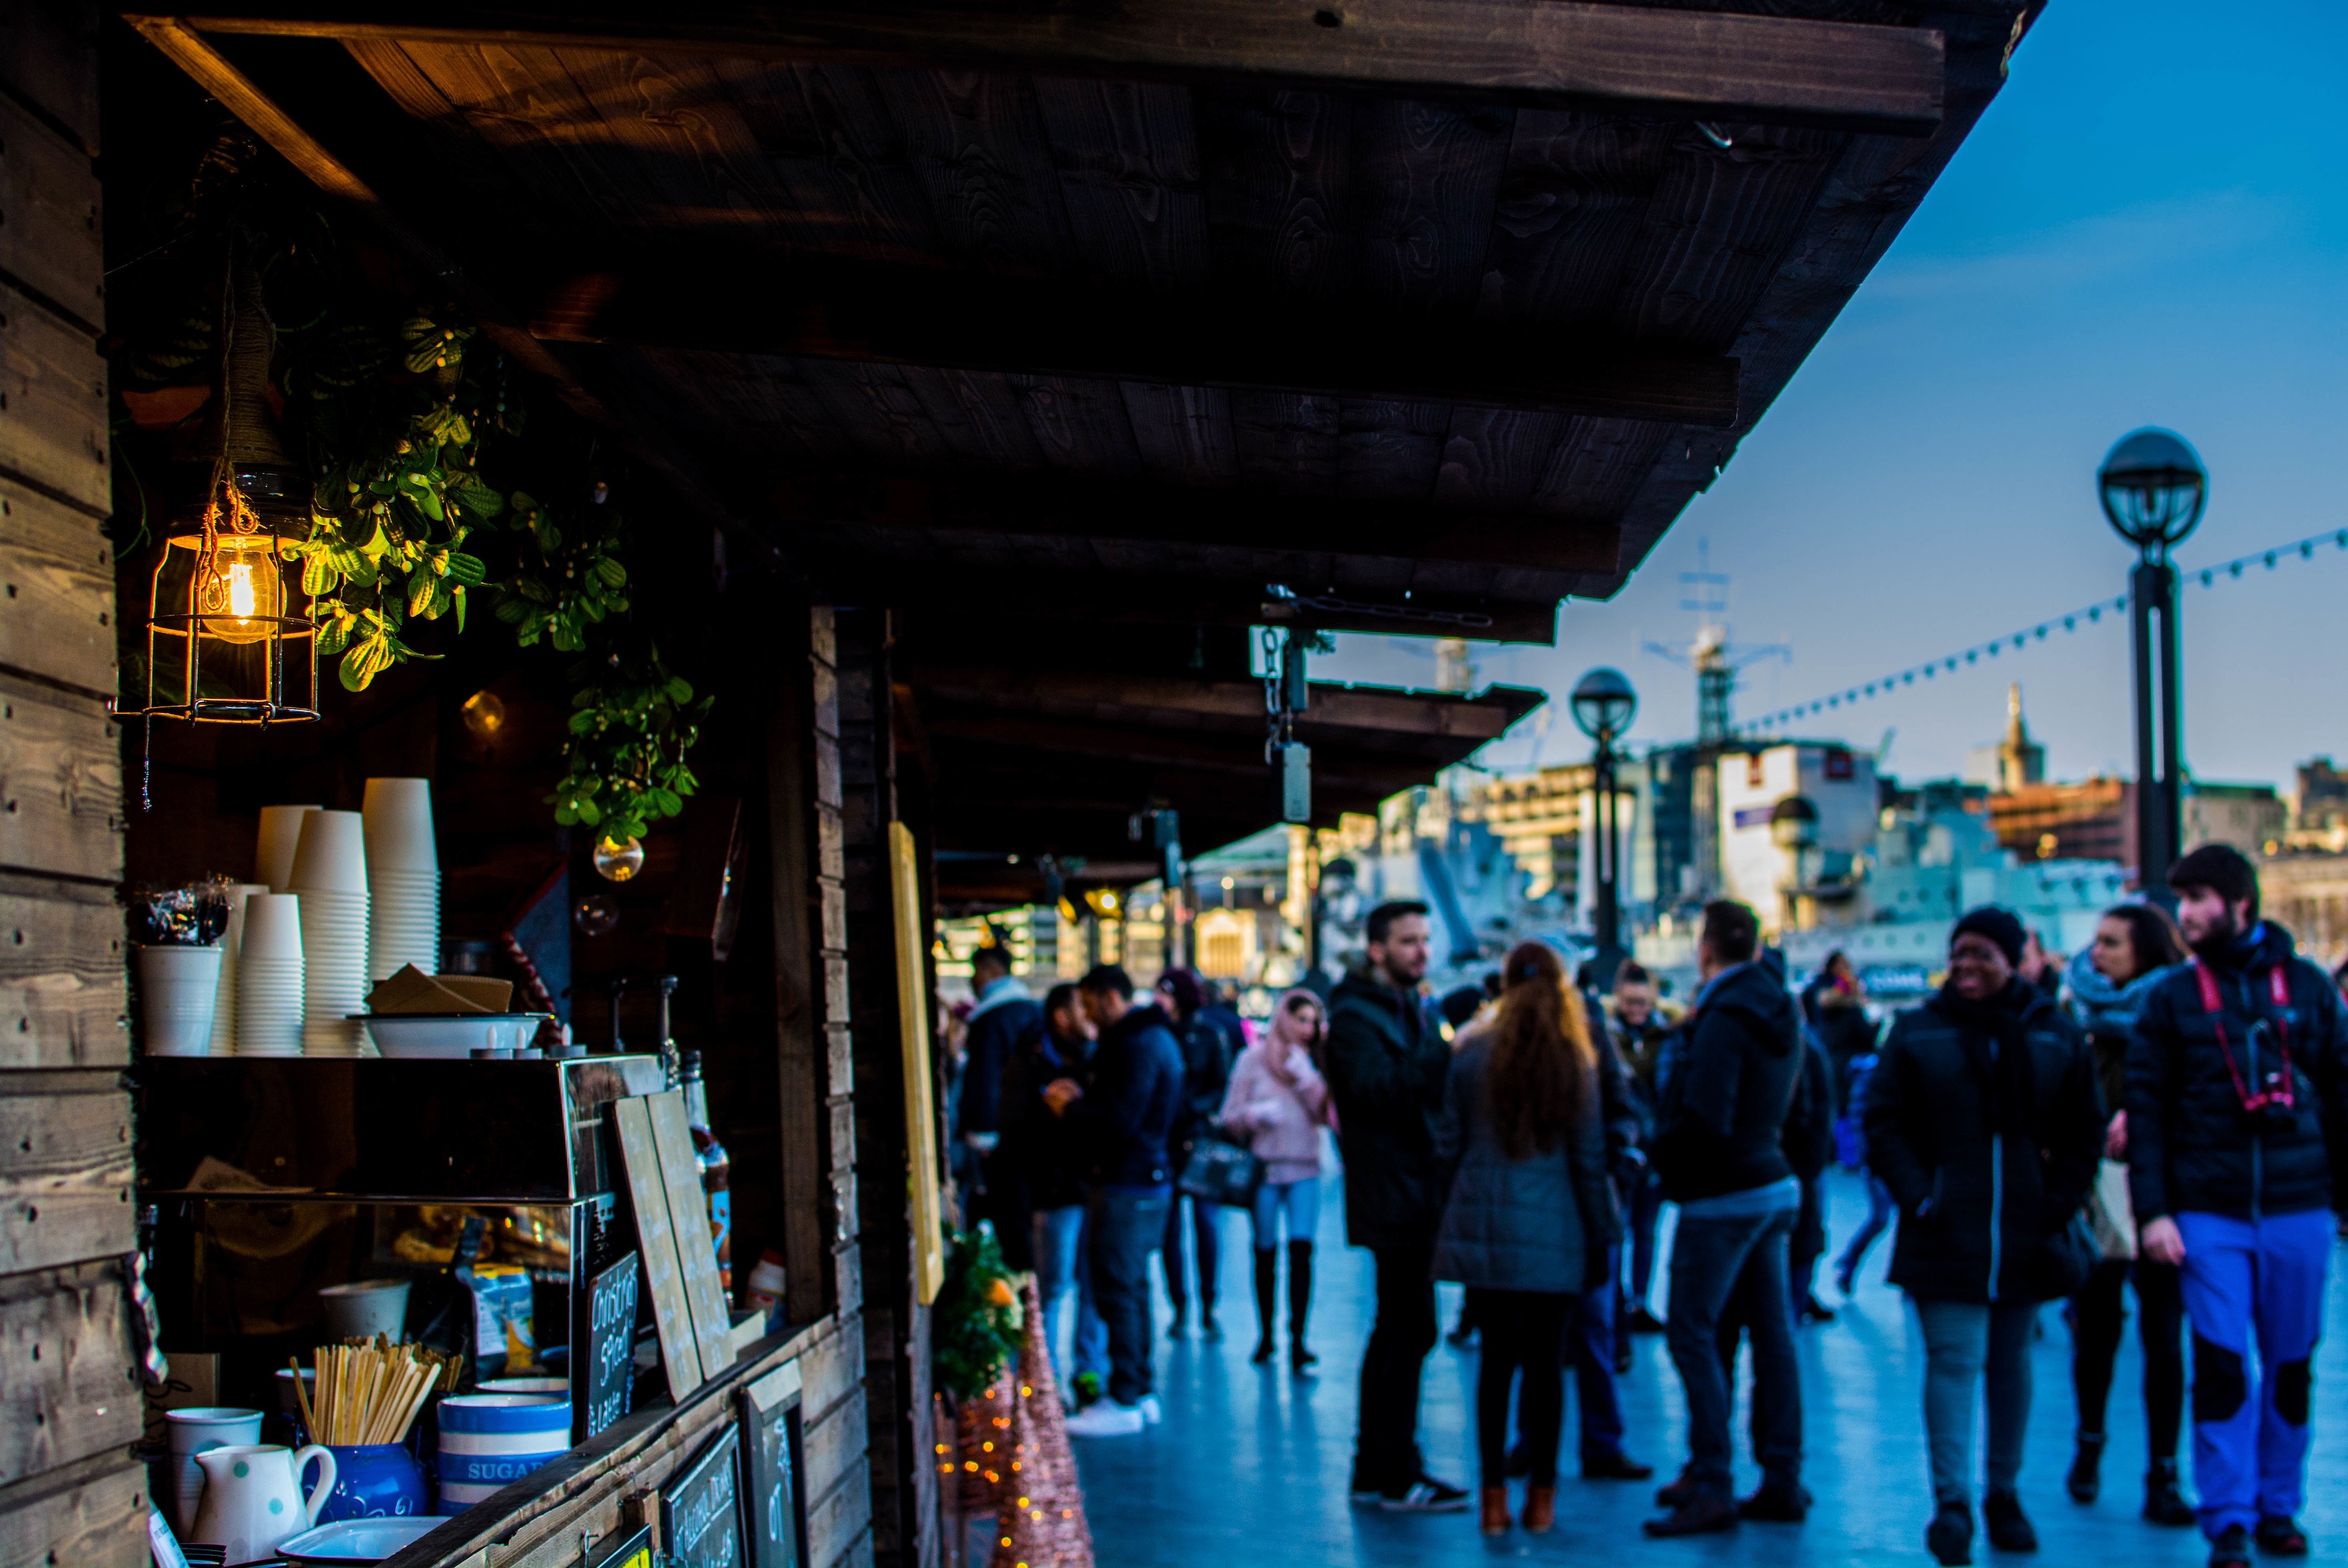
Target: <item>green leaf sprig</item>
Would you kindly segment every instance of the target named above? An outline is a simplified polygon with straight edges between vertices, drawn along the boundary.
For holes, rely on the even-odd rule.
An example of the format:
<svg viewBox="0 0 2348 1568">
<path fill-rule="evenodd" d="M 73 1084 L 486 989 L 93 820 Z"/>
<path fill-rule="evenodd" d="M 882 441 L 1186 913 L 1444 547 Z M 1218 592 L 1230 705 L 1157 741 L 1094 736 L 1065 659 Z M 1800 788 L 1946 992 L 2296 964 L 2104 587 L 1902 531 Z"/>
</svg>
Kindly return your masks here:
<svg viewBox="0 0 2348 1568">
<path fill-rule="evenodd" d="M 514 626 L 517 643 L 527 648 L 543 640 L 559 651 L 579 653 L 586 649 L 589 629 L 629 610 L 629 573 L 620 558 L 623 523 L 617 513 L 600 505 L 582 520 L 573 519 L 567 528 L 536 499 L 518 490 L 512 497 L 510 528 L 521 539 L 521 561 L 498 606 L 497 618 Z"/>
<path fill-rule="evenodd" d="M 436 620 L 453 610 L 460 630 L 465 624 L 467 590 L 485 582 L 487 564 L 463 548 L 470 531 L 506 512 L 507 499 L 478 475 L 479 434 L 459 404 L 466 348 L 474 337 L 470 326 L 444 326 L 419 315 L 405 325 L 407 369 L 427 379 L 430 400 L 386 441 L 325 469 L 314 490 L 312 530 L 307 539 L 283 547 L 287 559 L 303 562 L 303 588 L 313 599 L 322 657 L 339 657 L 338 676 L 346 690 L 362 691 L 385 669 L 409 659 L 438 657 L 419 653 L 402 639 L 407 621 Z"/>
<path fill-rule="evenodd" d="M 695 696 L 691 684 L 669 672 L 655 649 L 633 665 L 613 653 L 587 679 L 575 695 L 562 751 L 565 771 L 550 798 L 558 823 L 585 825 L 613 844 L 644 836 L 654 821 L 677 815 L 698 784 L 685 760 L 714 699 Z"/>
</svg>

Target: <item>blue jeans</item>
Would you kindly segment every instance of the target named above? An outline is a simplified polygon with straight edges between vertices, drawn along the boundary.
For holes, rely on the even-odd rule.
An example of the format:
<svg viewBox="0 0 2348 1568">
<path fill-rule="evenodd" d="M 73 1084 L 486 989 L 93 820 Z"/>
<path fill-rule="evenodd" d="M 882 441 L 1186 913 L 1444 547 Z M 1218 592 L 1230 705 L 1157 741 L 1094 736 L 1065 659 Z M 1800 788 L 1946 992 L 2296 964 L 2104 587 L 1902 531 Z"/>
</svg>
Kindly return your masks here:
<svg viewBox="0 0 2348 1568">
<path fill-rule="evenodd" d="M 1154 1391 L 1148 1258 L 1162 1244 L 1170 1208 L 1171 1188 L 1104 1186 L 1091 1194 L 1087 1229 L 1095 1298 L 1107 1330 L 1110 1368 L 1109 1393 L 1117 1403 L 1129 1407 Z"/>
<path fill-rule="evenodd" d="M 1888 1187 L 1869 1170 L 1864 1173 L 1869 1204 L 1868 1216 L 1853 1235 L 1838 1260 L 1838 1283 L 1845 1296 L 1850 1294 L 1854 1277 L 1867 1253 L 1889 1225 L 1896 1210 L 1896 1204 Z"/>
<path fill-rule="evenodd" d="M 1673 1239 L 1666 1334 L 1668 1347 L 1685 1392 L 1688 1411 L 1689 1479 L 1700 1495 L 1731 1497 L 1733 1390 L 1717 1344 L 1721 1318 L 1731 1310 L 1751 1336 L 1756 1381 L 1752 1414 L 1756 1455 L 1770 1485 L 1798 1485 L 1801 1453 L 1801 1398 L 1788 1292 L 1787 1245 L 1797 1214 L 1792 1207 L 1760 1215 L 1690 1217 L 1683 1213 Z"/>
<path fill-rule="evenodd" d="M 2040 1310 L 2038 1302 L 1999 1303 L 1912 1297 L 1926 1348 L 1924 1412 L 1934 1496 L 1941 1503 L 1967 1501 L 1976 1409 L 1985 1380 L 1988 1418 L 1986 1491 L 2013 1491 L 2020 1473 L 2033 1389 L 2030 1347 Z"/>
<path fill-rule="evenodd" d="M 1614 1373 L 1620 1255 L 1620 1246 L 1608 1249 L 1605 1278 L 1580 1294 L 1566 1327 L 1567 1351 L 1576 1374 L 1581 1457 L 1584 1462 L 1621 1455 L 1624 1430 Z"/>
<path fill-rule="evenodd" d="M 1276 1185 L 1267 1182 L 1258 1186 L 1251 1211 L 1252 1243 L 1256 1251 L 1275 1251 L 1280 1239 L 1279 1224 L 1284 1216 L 1288 1241 L 1312 1243 L 1317 1235 L 1318 1177 L 1307 1177 L 1296 1182 Z"/>
<path fill-rule="evenodd" d="M 1039 1297 L 1045 1318 L 1045 1334 L 1056 1373 L 1066 1383 L 1072 1372 L 1063 1364 L 1058 1328 L 1064 1299 L 1074 1291 L 1076 1318 L 1073 1375 L 1107 1375 L 1108 1365 L 1107 1329 L 1097 1311 L 1090 1270 L 1086 1266 L 1085 1205 L 1077 1204 L 1035 1211 L 1033 1222 Z"/>
<path fill-rule="evenodd" d="M 2304 1506 L 2312 1352 L 2320 1335 L 2335 1222 L 2327 1209 L 2247 1220 L 2192 1212 L 2175 1215 L 2188 1249 L 2182 1267 L 2183 1305 L 2192 1330 L 2193 1471 L 2203 1532 L 2213 1540 L 2230 1526 L 2253 1527 L 2261 1516 L 2295 1517 Z M 2250 1352 L 2253 1330 L 2258 1343 L 2255 1368 Z"/>
</svg>

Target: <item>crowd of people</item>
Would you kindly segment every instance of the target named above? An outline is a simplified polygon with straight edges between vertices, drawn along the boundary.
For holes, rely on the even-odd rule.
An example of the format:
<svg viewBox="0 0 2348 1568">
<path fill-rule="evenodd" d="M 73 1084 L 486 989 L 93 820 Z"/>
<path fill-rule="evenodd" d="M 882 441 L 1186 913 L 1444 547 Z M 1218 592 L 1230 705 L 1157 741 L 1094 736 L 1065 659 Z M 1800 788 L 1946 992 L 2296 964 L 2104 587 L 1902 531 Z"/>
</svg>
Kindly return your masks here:
<svg viewBox="0 0 2348 1568">
<path fill-rule="evenodd" d="M 2057 1302 L 2070 1323 L 2077 1436 L 2065 1485 L 2079 1504 L 2099 1498 L 2107 1407 L 2131 1290 L 2144 1353 L 2145 1519 L 2203 1530 L 2212 1568 L 2247 1568 L 2252 1554 L 2301 1555 L 2313 1352 L 2339 1208 L 2348 1208 L 2348 1011 L 2336 983 L 2260 916 L 2254 867 L 2216 845 L 2176 863 L 2174 920 L 2150 903 L 2109 910 L 2090 948 L 2065 965 L 2010 910 L 1984 906 L 1954 922 L 1940 990 L 1884 1021 L 1838 955 L 1797 995 L 1748 907 L 1707 906 L 1695 948 L 1701 983 L 1681 1010 L 1638 964 L 1622 965 L 1602 1002 L 1543 942 L 1519 945 L 1483 986 L 1430 998 L 1427 910 L 1403 901 L 1370 912 L 1360 964 L 1325 992 L 1290 990 L 1254 1035 L 1195 973 L 1171 968 L 1148 993 L 1107 965 L 1035 1002 L 982 950 L 954 1125 L 965 1186 L 1016 1264 L 1035 1268 L 1054 1329 L 1074 1309 L 1071 1434 L 1121 1437 L 1156 1421 L 1148 1256 L 1162 1252 L 1175 1332 L 1217 1333 L 1215 1208 L 1243 1204 L 1251 1214 L 1259 1363 L 1276 1358 L 1283 1250 L 1290 1368 L 1304 1377 L 1317 1359 L 1306 1344 L 1325 1133 L 1341 1150 L 1346 1240 L 1372 1255 L 1375 1317 L 1361 1353 L 1353 1500 L 1388 1511 L 1475 1511 L 1487 1535 L 1554 1526 L 1567 1369 L 1577 1380 L 1581 1476 L 1638 1481 L 1653 1472 L 1629 1454 L 1614 1383 L 1638 1332 L 1661 1332 L 1685 1398 L 1685 1458 L 1644 1529 L 1666 1538 L 1807 1517 L 1798 1330 L 1835 1316 L 1815 1287 L 1826 1247 L 1822 1178 L 1837 1160 L 1864 1175 L 1870 1212 L 1833 1264 L 1845 1298 L 1871 1245 L 1890 1232 L 1890 1282 L 1908 1297 L 1924 1353 L 1925 1546 L 1941 1564 L 1971 1563 L 1976 1522 L 1997 1551 L 2038 1549 L 2019 1491 L 2040 1319 Z M 1437 1474 L 1417 1443 L 1423 1364 L 1437 1340 L 1437 1282 L 1466 1287 L 1455 1343 L 1478 1342 L 1475 1492 Z M 1749 1345 L 1754 1492 L 1732 1488 L 1736 1367 Z M 1664 1311 L 1652 1311 L 1660 1214 L 1674 1205 Z M 2190 1332 L 2191 1503 L 2177 1456 L 2186 1419 Z M 1986 1409 L 1985 1464 L 1974 1474 L 1976 1414 Z"/>
</svg>

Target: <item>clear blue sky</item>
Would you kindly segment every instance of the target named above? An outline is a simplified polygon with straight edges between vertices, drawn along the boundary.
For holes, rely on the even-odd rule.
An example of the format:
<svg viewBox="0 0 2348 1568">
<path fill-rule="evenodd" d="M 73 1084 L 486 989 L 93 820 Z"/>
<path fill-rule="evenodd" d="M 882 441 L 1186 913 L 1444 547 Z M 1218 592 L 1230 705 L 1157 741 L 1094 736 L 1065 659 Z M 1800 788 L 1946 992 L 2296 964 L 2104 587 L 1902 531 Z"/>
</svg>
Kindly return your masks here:
<svg viewBox="0 0 2348 1568">
<path fill-rule="evenodd" d="M 2011 79 L 1890 252 L 1709 494 L 1698 498 L 1614 601 L 1566 606 L 1557 649 L 1478 647 L 1479 677 L 1564 690 L 1591 664 L 1620 666 L 1643 694 L 1633 742 L 1681 739 L 1694 731 L 1693 678 L 1641 646 L 1687 638 L 1678 579 L 1708 538 L 1712 567 L 1733 578 L 1730 620 L 1739 641 L 1792 643 L 1793 660 L 1755 667 L 1738 705 L 1746 717 L 1841 689 L 2124 590 L 2129 554 L 2100 518 L 2092 475 L 2111 442 L 2139 425 L 2168 425 L 2195 442 L 2213 477 L 2208 517 L 2178 557 L 2188 569 L 2348 522 L 2348 5 L 2187 5 L 2175 0 L 2054 0 L 2016 55 Z M 2343 697 L 2348 552 L 2333 549 L 2183 596 L 2187 764 L 2200 777 L 2286 782 L 2293 762 L 2322 753 L 2348 760 L 2348 701 Z M 2124 623 L 2106 622 L 1805 726 L 1870 749 L 1896 726 L 1890 768 L 1910 779 L 1953 773 L 2003 726 L 2005 682 L 2018 678 L 2053 777 L 2132 769 L 2132 712 Z M 1313 663 L 1316 677 L 1427 684 L 1434 670 L 1426 644 L 1363 635 Z M 1587 745 L 1561 714 L 1545 740 L 1524 731 L 1484 753 L 1497 766 L 1581 755 Z"/>
</svg>

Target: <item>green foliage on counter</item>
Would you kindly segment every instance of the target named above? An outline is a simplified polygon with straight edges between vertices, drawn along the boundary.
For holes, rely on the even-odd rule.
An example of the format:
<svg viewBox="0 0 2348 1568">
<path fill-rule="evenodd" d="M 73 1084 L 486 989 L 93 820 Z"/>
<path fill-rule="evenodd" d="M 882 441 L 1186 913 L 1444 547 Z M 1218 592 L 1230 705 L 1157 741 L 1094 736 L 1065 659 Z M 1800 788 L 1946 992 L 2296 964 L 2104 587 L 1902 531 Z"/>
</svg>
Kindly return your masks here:
<svg viewBox="0 0 2348 1568">
<path fill-rule="evenodd" d="M 1019 1351 L 1024 1330 L 1019 1298 L 994 1234 L 973 1228 L 953 1235 L 948 1245 L 942 1286 L 932 1313 L 933 1376 L 936 1386 L 956 1403 L 978 1395 Z"/>
</svg>

